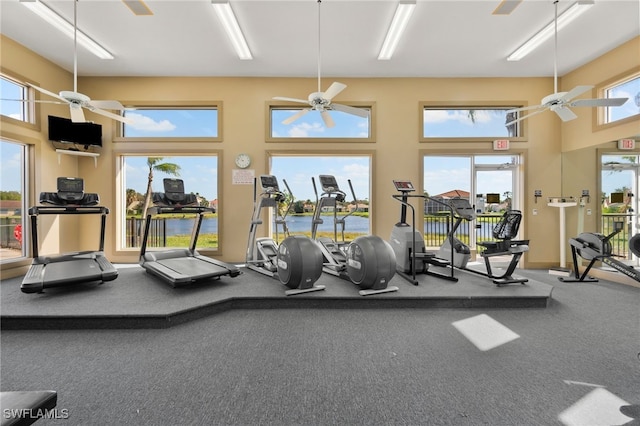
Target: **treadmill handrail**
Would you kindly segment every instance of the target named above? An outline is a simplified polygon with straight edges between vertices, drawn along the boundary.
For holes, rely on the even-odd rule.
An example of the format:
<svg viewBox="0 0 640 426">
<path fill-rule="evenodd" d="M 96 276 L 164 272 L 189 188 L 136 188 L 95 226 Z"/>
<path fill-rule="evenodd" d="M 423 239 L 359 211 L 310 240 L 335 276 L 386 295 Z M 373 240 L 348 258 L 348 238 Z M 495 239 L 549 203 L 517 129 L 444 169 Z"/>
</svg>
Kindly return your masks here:
<svg viewBox="0 0 640 426">
<path fill-rule="evenodd" d="M 93 206 L 71 205 L 67 205 L 63 206 L 31 206 L 28 211 L 29 215 L 64 214 L 109 214 L 109 208 L 102 206 Z"/>
<path fill-rule="evenodd" d="M 172 213 L 192 213 L 196 214 L 209 212 L 213 214 L 216 210 L 210 207 L 200 206 L 153 206 L 148 209 L 147 214 L 152 216 L 157 214 Z"/>
</svg>

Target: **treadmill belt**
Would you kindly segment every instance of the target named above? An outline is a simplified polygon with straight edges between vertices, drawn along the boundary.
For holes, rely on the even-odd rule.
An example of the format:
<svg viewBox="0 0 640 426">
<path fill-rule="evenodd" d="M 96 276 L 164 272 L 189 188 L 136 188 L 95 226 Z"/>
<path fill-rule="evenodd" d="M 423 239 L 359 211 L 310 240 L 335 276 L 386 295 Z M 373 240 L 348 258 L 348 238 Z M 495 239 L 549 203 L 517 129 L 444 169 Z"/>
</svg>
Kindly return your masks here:
<svg viewBox="0 0 640 426">
<path fill-rule="evenodd" d="M 58 284 L 63 284 L 79 282 L 102 281 L 102 271 L 97 262 L 93 259 L 77 259 L 75 260 L 69 260 L 62 262 L 50 263 L 45 266 L 45 279 L 47 286 L 54 286 Z"/>
<path fill-rule="evenodd" d="M 163 259 L 157 262 L 181 275 L 188 276 L 194 279 L 224 275 L 229 273 L 228 269 L 194 257 L 182 257 L 184 258 Z"/>
</svg>

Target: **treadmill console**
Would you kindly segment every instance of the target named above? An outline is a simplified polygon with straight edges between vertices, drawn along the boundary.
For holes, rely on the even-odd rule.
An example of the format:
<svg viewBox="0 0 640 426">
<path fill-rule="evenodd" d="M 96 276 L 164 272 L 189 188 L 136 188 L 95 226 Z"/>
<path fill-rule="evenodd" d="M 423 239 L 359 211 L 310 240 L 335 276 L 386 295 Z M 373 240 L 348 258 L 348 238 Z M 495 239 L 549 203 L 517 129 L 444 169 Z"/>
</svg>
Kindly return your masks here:
<svg viewBox="0 0 640 426">
<path fill-rule="evenodd" d="M 409 192 L 415 191 L 414 187 L 410 181 L 398 181 L 394 180 L 393 182 L 397 191 L 404 193 Z"/>
<path fill-rule="evenodd" d="M 279 192 L 279 187 L 278 182 L 276 177 L 272 175 L 263 175 L 260 177 L 262 188 L 267 192 Z"/>
<path fill-rule="evenodd" d="M 170 201 L 175 203 L 179 203 L 185 201 L 186 196 L 184 190 L 184 184 L 182 179 L 164 178 L 163 181 L 166 199 Z"/>
<path fill-rule="evenodd" d="M 99 197 L 96 193 L 84 193 L 84 182 L 82 178 L 62 177 L 57 177 L 57 192 L 41 192 L 39 202 L 43 204 L 58 206 L 96 206 L 99 202 Z"/>
<path fill-rule="evenodd" d="M 62 177 L 57 177 L 57 194 L 60 199 L 66 201 L 78 201 L 83 199 L 84 195 L 84 182 L 82 178 Z"/>
</svg>

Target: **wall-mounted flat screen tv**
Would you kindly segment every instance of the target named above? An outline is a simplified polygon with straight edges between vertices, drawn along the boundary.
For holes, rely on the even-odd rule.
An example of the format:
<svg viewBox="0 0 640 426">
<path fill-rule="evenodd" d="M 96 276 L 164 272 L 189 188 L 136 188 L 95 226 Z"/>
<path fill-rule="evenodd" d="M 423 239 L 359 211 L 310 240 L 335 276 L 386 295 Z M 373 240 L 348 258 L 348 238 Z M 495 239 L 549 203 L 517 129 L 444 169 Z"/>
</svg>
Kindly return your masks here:
<svg viewBox="0 0 640 426">
<path fill-rule="evenodd" d="M 102 146 L 102 126 L 98 124 L 85 122 L 79 123 L 73 123 L 70 119 L 48 115 L 48 139 L 54 142 L 63 142 L 75 144 L 87 147 L 90 146 Z"/>
</svg>

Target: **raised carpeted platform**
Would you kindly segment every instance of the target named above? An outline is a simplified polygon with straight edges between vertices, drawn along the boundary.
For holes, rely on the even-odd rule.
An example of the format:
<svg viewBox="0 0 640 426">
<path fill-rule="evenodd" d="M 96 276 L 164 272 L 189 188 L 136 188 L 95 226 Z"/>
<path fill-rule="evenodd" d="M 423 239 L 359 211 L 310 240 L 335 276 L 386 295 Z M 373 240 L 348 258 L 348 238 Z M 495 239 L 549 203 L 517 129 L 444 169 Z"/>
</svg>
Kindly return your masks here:
<svg viewBox="0 0 640 426">
<path fill-rule="evenodd" d="M 459 281 L 454 283 L 427 275 L 420 275 L 420 286 L 413 286 L 397 275 L 389 283 L 400 288 L 398 292 L 361 297 L 355 284 L 324 274 L 316 284 L 326 285 L 326 290 L 293 296 L 285 296 L 286 287 L 278 281 L 243 268 L 243 274 L 235 278 L 225 277 L 188 286 L 175 288 L 147 273 L 137 265 L 117 265 L 120 274 L 117 279 L 103 284 L 91 283 L 47 289 L 41 294 L 25 294 L 20 291 L 21 276 L 0 282 L 1 328 L 5 330 L 16 329 L 105 329 L 128 328 L 164 328 L 231 309 L 248 309 L 319 308 L 332 309 L 393 308 L 543 308 L 548 306 L 553 286 L 531 278 L 527 284 L 498 287 L 486 278 L 461 271 L 455 271 Z"/>
</svg>

